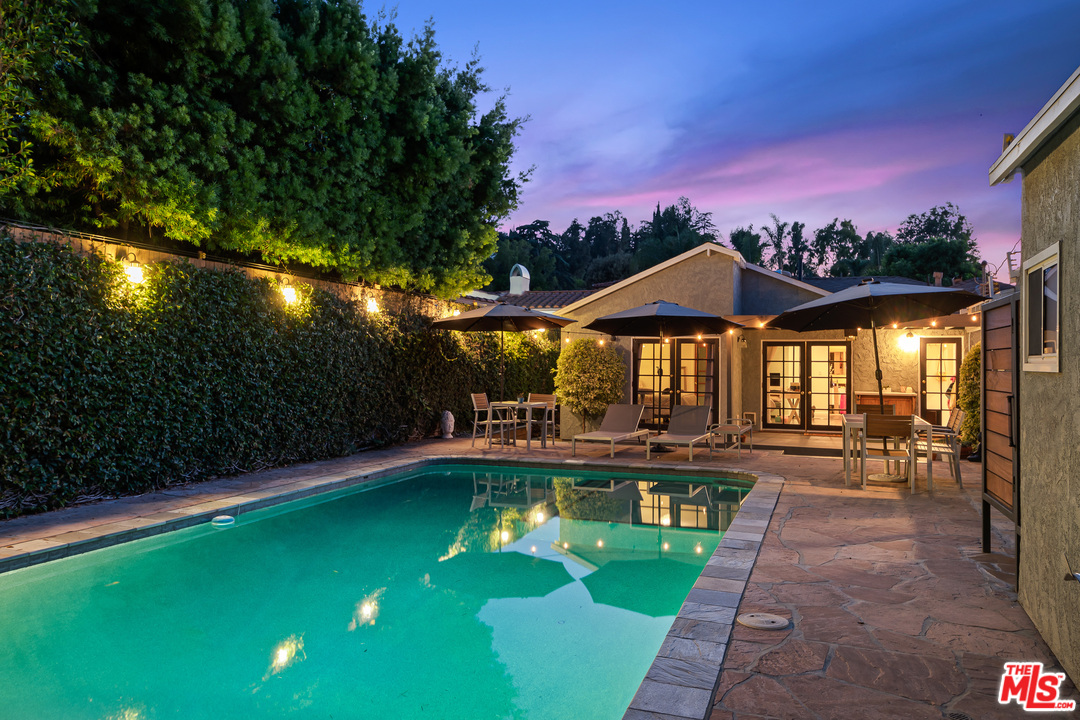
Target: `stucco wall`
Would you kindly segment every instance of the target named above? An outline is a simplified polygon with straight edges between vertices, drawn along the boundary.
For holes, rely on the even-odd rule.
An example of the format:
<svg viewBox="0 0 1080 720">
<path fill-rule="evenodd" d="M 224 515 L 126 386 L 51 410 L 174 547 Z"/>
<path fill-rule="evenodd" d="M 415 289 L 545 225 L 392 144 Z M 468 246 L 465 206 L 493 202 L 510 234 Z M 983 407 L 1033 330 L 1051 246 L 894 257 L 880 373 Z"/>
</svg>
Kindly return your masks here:
<svg viewBox="0 0 1080 720">
<path fill-rule="evenodd" d="M 1080 399 L 1080 316 L 1077 298 L 1080 291 L 1080 257 L 1077 253 L 1077 241 L 1080 236 L 1080 116 L 1074 116 L 1024 168 L 1022 192 L 1022 256 L 1027 259 L 1056 242 L 1060 243 L 1060 334 L 1059 373 L 1020 372 L 1019 424 L 1021 461 L 1020 496 L 1022 538 L 1019 561 L 1020 602 L 1073 681 L 1080 681 L 1080 582 L 1065 582 L 1066 554 L 1076 570 L 1080 570 L 1080 453 L 1077 440 L 1080 435 L 1077 404 Z"/>
<path fill-rule="evenodd" d="M 762 418 L 762 342 L 845 340 L 844 331 L 799 332 L 768 330 L 744 330 L 748 346 L 734 351 L 738 368 L 740 406 L 735 406 L 738 415 L 748 411 L 756 412 L 759 424 Z M 908 330 L 879 329 L 878 341 L 884 384 L 897 389 L 901 386 L 910 386 L 918 392 L 919 384 L 920 352 L 906 352 L 900 349 L 899 340 Z M 857 392 L 876 392 L 877 388 L 874 372 L 875 364 L 872 338 L 868 330 L 862 330 L 852 343 L 852 391 Z M 961 353 L 965 352 L 976 339 L 973 334 L 957 329 L 940 330 L 930 329 L 913 331 L 917 335 L 927 337 L 962 337 Z"/>
<path fill-rule="evenodd" d="M 739 314 L 752 315 L 776 315 L 795 306 L 822 297 L 821 293 L 785 281 L 771 273 L 763 273 L 757 269 L 746 268 L 738 271 L 739 285 L 735 312 Z"/>
<path fill-rule="evenodd" d="M 612 292 L 599 293 L 600 297 L 590 297 L 583 305 L 558 313 L 578 321 L 563 330 L 561 338 L 601 337 L 610 342 L 610 338 L 581 329 L 594 319 L 659 300 L 664 300 L 718 315 L 734 315 L 734 285 L 735 261 L 730 254 L 718 252 L 701 252 L 685 260 L 651 274 Z M 630 402 L 632 374 L 630 369 L 633 337 L 619 336 L 613 345 L 623 358 L 627 371 L 625 376 L 623 397 L 625 402 Z M 561 414 L 561 436 L 568 438 L 581 430 L 581 421 L 568 411 Z M 727 400 L 725 375 L 718 371 L 718 381 L 720 389 L 719 408 L 721 413 L 725 412 Z M 730 352 L 730 344 L 725 340 L 720 343 L 721 356 Z"/>
</svg>

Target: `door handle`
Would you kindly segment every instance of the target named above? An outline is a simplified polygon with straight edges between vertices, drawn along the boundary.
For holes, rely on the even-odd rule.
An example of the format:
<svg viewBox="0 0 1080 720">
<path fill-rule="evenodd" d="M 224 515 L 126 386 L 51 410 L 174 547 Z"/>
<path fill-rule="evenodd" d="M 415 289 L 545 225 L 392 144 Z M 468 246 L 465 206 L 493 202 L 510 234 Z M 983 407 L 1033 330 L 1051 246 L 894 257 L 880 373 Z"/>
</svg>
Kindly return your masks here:
<svg viewBox="0 0 1080 720">
<path fill-rule="evenodd" d="M 1013 396 L 1011 394 L 1006 396 L 1007 404 L 1009 429 L 1008 436 L 1008 445 L 1010 448 L 1015 447 L 1013 439 L 1013 426 L 1014 422 L 1013 415 Z"/>
</svg>

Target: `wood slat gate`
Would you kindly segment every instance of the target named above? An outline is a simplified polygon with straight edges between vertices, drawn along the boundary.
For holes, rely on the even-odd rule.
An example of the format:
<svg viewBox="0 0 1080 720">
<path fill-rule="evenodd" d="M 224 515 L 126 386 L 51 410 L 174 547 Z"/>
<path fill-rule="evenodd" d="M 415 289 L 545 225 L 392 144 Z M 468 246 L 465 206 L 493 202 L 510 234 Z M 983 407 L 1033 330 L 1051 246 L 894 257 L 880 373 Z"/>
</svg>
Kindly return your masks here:
<svg viewBox="0 0 1080 720">
<path fill-rule="evenodd" d="M 1018 315 L 1019 293 L 983 303 L 981 363 L 982 373 L 981 421 L 983 469 L 982 518 L 982 543 L 984 552 L 990 552 L 990 512 L 993 507 L 1013 521 L 1015 527 L 1017 551 L 1019 557 L 1020 527 L 1019 476 L 1020 462 L 1018 428 L 1019 405 L 1018 401 L 1019 339 Z"/>
</svg>

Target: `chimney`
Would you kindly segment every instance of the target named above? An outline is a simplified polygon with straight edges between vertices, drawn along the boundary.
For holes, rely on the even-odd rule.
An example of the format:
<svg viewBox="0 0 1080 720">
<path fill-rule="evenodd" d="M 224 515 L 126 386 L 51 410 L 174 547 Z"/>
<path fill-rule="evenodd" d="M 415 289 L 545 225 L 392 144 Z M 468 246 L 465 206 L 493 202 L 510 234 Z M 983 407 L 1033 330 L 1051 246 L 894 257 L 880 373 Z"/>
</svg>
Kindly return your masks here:
<svg viewBox="0 0 1080 720">
<path fill-rule="evenodd" d="M 941 287 L 943 278 L 943 273 L 944 272 L 940 271 L 933 272 L 934 282 L 934 287 Z"/>
<path fill-rule="evenodd" d="M 509 295 L 520 295 L 529 291 L 530 287 L 530 273 L 522 264 L 515 264 L 512 268 L 510 274 L 510 286 Z"/>
</svg>

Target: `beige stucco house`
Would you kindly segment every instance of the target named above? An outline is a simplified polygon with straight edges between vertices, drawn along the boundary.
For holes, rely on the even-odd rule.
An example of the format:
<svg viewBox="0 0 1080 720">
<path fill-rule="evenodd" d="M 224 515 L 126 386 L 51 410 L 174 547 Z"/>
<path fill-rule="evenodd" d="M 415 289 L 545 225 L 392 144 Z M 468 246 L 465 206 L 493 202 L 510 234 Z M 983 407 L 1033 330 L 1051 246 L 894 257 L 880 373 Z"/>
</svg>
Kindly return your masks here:
<svg viewBox="0 0 1080 720">
<path fill-rule="evenodd" d="M 1080 289 L 1080 76 L 1079 68 L 1005 149 L 989 171 L 991 185 L 1007 182 L 1017 174 L 1022 176 L 1022 264 L 1020 278 L 1018 398 L 1016 423 L 1019 439 L 1018 484 L 1021 540 L 1018 550 L 1018 587 L 1020 602 L 1072 679 L 1080 679 L 1080 582 L 1065 579 L 1070 567 L 1080 573 L 1080 482 L 1077 439 L 1080 435 L 1080 415 L 1075 407 L 1080 399 L 1080 315 L 1070 287 Z"/>
<path fill-rule="evenodd" d="M 709 242 L 559 309 L 558 314 L 579 321 L 562 329 L 563 342 L 582 337 L 598 337 L 615 346 L 628 364 L 624 401 L 645 404 L 645 426 L 663 426 L 673 404 L 710 405 L 714 422 L 729 417 L 751 417 L 757 427 L 795 432 L 840 432 L 840 416 L 854 407 L 864 395 L 876 395 L 872 341 L 868 329 L 801 333 L 763 328 L 771 318 L 789 308 L 830 294 L 826 289 L 745 261 L 739 252 Z M 878 330 L 888 403 L 897 404 L 897 412 L 929 415 L 944 423 L 955 399 L 957 367 L 979 327 L 977 315 Z M 582 328 L 595 318 L 663 299 L 741 322 L 745 328 L 720 337 L 675 338 L 663 343 L 657 338 L 600 336 Z M 580 420 L 569 413 L 562 414 L 562 433 L 565 438 L 580 429 Z"/>
</svg>

